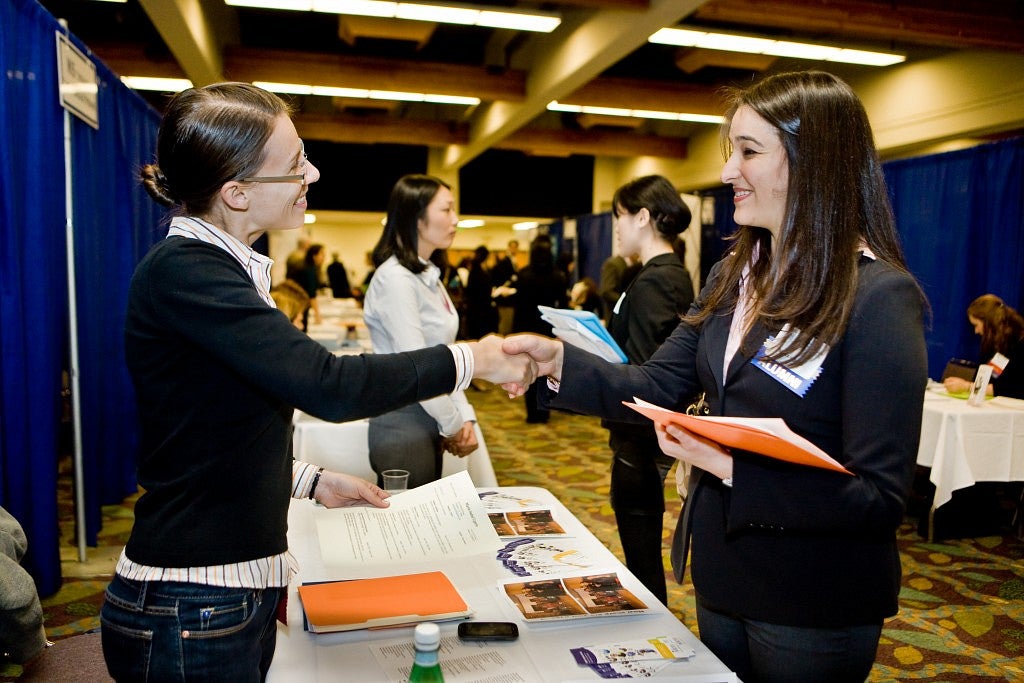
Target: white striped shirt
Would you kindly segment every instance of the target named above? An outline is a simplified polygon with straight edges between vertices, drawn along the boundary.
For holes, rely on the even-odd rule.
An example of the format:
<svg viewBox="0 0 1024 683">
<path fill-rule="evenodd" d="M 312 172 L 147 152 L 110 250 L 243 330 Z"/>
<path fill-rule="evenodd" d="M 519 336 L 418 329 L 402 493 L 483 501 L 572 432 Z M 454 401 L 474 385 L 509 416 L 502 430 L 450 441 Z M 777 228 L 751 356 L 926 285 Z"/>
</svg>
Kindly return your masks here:
<svg viewBox="0 0 1024 683">
<path fill-rule="evenodd" d="M 122 551 L 115 569 L 118 575 L 131 580 L 179 582 L 226 587 L 261 589 L 271 587 L 286 587 L 299 566 L 290 552 L 232 564 L 197 567 L 156 567 L 135 563 Z M 168 234 L 202 241 L 220 247 L 237 259 L 249 274 L 261 298 L 272 307 L 276 307 L 270 294 L 270 272 L 273 261 L 215 226 L 195 217 L 177 217 L 172 220 Z M 466 344 L 454 344 L 449 346 L 454 357 L 456 370 L 456 392 L 465 390 L 472 379 L 475 367 L 473 354 Z M 293 460 L 291 498 L 308 498 L 315 476 L 322 468 L 310 463 Z"/>
</svg>

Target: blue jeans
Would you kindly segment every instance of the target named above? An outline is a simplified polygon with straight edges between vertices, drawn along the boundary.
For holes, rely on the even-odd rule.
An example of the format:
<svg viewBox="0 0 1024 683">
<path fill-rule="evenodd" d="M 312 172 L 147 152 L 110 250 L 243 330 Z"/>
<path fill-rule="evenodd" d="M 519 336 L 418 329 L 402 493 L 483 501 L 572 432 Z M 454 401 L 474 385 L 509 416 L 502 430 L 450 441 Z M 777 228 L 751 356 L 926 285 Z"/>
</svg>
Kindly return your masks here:
<svg viewBox="0 0 1024 683">
<path fill-rule="evenodd" d="M 698 598 L 697 619 L 701 641 L 746 683 L 863 683 L 868 676 L 874 661 L 883 623 L 834 628 L 811 628 L 772 624 L 719 613 L 703 607 Z"/>
<path fill-rule="evenodd" d="M 276 642 L 275 607 L 285 588 L 257 590 L 168 582 L 135 582 L 116 575 L 107 589 L 101 615 L 103 653 L 109 673 L 117 681 L 173 682 L 212 681 L 251 682 L 264 681 L 273 656 Z"/>
</svg>

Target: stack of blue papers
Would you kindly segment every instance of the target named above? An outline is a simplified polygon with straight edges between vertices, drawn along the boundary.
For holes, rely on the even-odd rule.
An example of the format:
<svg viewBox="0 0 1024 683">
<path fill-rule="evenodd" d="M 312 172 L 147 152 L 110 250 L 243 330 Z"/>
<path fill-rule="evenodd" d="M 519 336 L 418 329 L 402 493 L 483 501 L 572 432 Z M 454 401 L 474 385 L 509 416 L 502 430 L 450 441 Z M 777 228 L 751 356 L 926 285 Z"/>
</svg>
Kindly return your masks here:
<svg viewBox="0 0 1024 683">
<path fill-rule="evenodd" d="M 592 312 L 570 309 L 560 309 L 544 306 L 538 306 L 542 319 L 553 325 L 553 334 L 564 341 L 614 363 L 627 363 L 628 359 L 614 339 L 610 335 L 600 319 Z"/>
</svg>

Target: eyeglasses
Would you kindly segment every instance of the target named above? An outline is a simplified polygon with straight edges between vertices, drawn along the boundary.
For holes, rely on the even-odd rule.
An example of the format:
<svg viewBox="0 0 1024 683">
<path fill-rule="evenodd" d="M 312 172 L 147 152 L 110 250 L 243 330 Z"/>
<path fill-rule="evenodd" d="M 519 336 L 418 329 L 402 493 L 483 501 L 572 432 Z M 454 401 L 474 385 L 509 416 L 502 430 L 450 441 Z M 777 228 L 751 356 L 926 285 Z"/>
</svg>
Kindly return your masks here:
<svg viewBox="0 0 1024 683">
<path fill-rule="evenodd" d="M 300 158 L 298 170 L 302 171 L 301 173 L 288 175 L 276 176 L 261 176 L 242 178 L 240 182 L 257 183 L 293 183 L 306 184 L 305 166 L 308 158 L 304 148 L 304 142 L 300 140 Z"/>
<path fill-rule="evenodd" d="M 305 184 L 305 174 L 293 174 L 295 175 L 271 176 L 262 176 L 242 178 L 240 182 L 255 183 L 296 183 Z"/>
</svg>

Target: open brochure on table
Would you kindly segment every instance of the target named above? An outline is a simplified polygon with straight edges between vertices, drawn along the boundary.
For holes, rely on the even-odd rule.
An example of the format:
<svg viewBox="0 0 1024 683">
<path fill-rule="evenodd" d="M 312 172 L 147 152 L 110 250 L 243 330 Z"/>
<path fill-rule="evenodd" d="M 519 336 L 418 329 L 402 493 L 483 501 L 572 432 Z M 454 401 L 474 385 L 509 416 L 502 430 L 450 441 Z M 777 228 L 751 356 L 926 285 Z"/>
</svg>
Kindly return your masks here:
<svg viewBox="0 0 1024 683">
<path fill-rule="evenodd" d="M 628 359 L 620 347 L 610 335 L 600 319 L 592 312 L 570 309 L 557 309 L 545 306 L 537 306 L 542 318 L 553 326 L 553 334 L 564 341 L 614 363 L 627 363 Z"/>
<path fill-rule="evenodd" d="M 725 446 L 753 452 L 789 462 L 832 470 L 848 474 L 852 473 L 810 441 L 792 431 L 782 418 L 754 418 L 707 416 L 693 416 L 669 410 L 634 397 L 634 404 L 623 400 L 623 404 L 662 425 L 674 424 Z"/>
</svg>

